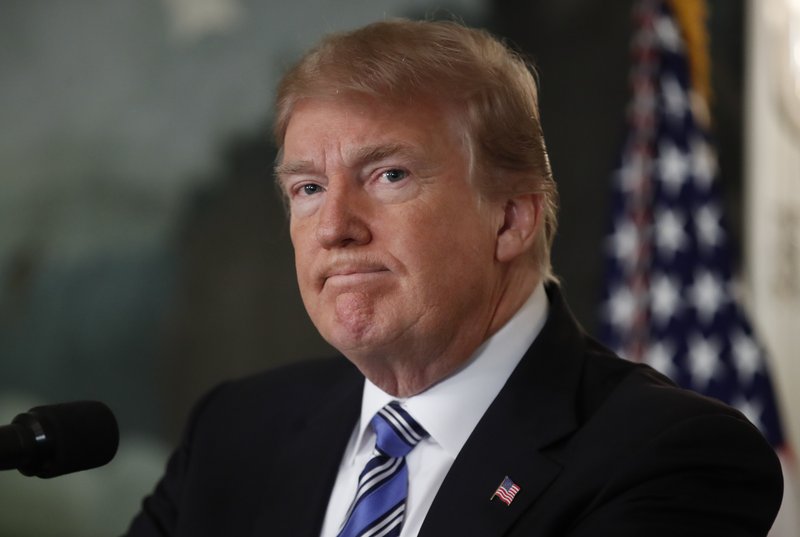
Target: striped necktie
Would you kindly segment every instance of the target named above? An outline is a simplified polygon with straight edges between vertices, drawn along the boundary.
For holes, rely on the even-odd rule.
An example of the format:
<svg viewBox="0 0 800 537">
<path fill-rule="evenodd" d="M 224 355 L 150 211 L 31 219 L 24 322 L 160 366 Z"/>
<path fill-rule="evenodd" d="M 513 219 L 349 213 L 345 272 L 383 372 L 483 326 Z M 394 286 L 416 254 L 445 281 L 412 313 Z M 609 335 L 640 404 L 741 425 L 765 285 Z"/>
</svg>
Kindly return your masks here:
<svg viewBox="0 0 800 537">
<path fill-rule="evenodd" d="M 399 535 L 405 516 L 405 507 L 408 483 L 408 473 L 405 457 L 428 433 L 405 412 L 397 401 L 392 401 L 381 409 L 370 422 L 376 437 L 375 453 L 360 475 L 356 495 L 345 518 L 345 522 L 337 537 L 395 537 Z"/>
</svg>

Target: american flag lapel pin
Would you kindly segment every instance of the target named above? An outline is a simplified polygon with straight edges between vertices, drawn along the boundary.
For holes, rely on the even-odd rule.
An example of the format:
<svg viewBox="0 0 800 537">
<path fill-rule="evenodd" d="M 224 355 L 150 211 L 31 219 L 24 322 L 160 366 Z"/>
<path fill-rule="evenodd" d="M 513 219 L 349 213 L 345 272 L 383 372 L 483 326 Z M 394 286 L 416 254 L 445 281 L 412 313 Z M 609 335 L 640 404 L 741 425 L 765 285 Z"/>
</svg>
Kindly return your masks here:
<svg viewBox="0 0 800 537">
<path fill-rule="evenodd" d="M 507 505 L 509 506 L 518 492 L 520 491 L 520 486 L 515 483 L 506 475 L 501 483 L 490 498 L 490 501 L 497 497 Z"/>
</svg>

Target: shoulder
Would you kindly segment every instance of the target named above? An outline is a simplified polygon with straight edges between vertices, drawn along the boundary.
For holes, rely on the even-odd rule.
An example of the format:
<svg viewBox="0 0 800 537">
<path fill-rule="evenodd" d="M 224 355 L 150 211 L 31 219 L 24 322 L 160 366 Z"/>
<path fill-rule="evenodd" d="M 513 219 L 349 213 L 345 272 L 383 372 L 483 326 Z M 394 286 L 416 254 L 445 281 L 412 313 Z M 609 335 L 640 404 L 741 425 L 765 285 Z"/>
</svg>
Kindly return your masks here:
<svg viewBox="0 0 800 537">
<path fill-rule="evenodd" d="M 229 399 L 258 401 L 271 397 L 284 397 L 289 393 L 308 396 L 312 393 L 326 394 L 330 391 L 341 387 L 341 383 L 349 384 L 360 381 L 362 377 L 355 367 L 342 356 L 303 361 L 223 383 L 215 390 L 214 397 L 223 400 Z"/>
<path fill-rule="evenodd" d="M 170 459 L 166 472 L 153 494 L 144 500 L 141 512 L 127 535 L 242 535 L 251 531 L 252 522 L 262 516 L 266 507 L 261 503 L 265 484 L 283 482 L 288 450 L 298 445 L 293 442 L 305 427 L 304 422 L 320 415 L 331 404 L 337 417 L 355 415 L 360 399 L 362 376 L 343 357 L 304 362 L 221 384 L 203 397 L 195 406 L 180 444 Z M 343 437 L 353 425 L 344 422 L 341 429 Z"/>
<path fill-rule="evenodd" d="M 638 534 L 661 535 L 681 533 L 678 528 L 694 527 L 706 535 L 757 535 L 766 533 L 780 503 L 782 487 L 780 466 L 773 450 L 758 430 L 737 410 L 718 401 L 681 388 L 648 366 L 622 360 L 598 344 L 588 342 L 578 394 L 577 429 L 563 444 L 557 457 L 564 465 L 562 486 L 568 489 L 589 491 L 590 503 L 577 509 L 580 514 L 575 519 L 575 535 L 597 535 L 597 528 L 615 527 L 618 535 Z M 654 524 L 664 529 L 661 533 L 653 530 Z"/>
<path fill-rule="evenodd" d="M 356 398 L 363 384 L 363 378 L 355 367 L 343 357 L 334 357 L 300 362 L 220 384 L 201 398 L 195 406 L 189 424 L 190 431 L 199 425 L 204 428 L 221 426 L 231 427 L 237 424 L 249 424 L 260 427 L 281 422 L 295 421 L 308 415 L 328 401 L 339 400 L 345 397 Z"/>
<path fill-rule="evenodd" d="M 730 425 L 744 435 L 753 437 L 756 442 L 766 444 L 760 433 L 741 412 L 719 401 L 679 387 L 668 378 L 646 365 L 633 363 L 618 357 L 601 345 L 589 339 L 587 345 L 578 399 L 579 420 L 589 429 L 597 423 L 625 425 L 620 427 L 618 433 L 644 436 L 661 434 L 671 427 L 688 423 L 719 424 L 726 427 Z"/>
</svg>

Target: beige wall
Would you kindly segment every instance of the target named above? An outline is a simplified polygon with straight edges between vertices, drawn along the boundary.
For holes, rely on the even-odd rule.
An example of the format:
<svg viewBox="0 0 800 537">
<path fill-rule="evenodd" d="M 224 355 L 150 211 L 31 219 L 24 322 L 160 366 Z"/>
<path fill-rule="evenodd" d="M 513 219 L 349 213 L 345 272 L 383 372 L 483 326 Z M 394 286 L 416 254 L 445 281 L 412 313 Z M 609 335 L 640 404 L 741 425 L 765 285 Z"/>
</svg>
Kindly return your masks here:
<svg viewBox="0 0 800 537">
<path fill-rule="evenodd" d="M 768 351 L 774 380 L 780 398 L 784 428 L 795 454 L 800 446 L 800 77 L 792 92 L 788 91 L 788 76 L 791 61 L 789 28 L 794 25 L 794 32 L 800 32 L 800 3 L 796 0 L 750 0 L 749 5 L 749 32 L 745 138 L 747 151 L 745 200 L 747 209 L 746 230 L 746 290 L 755 327 Z M 794 504 L 796 512 L 800 512 L 797 496 L 787 495 L 785 504 Z M 800 50 L 794 51 L 796 73 L 800 73 Z M 796 524 L 790 534 L 799 535 Z"/>
</svg>

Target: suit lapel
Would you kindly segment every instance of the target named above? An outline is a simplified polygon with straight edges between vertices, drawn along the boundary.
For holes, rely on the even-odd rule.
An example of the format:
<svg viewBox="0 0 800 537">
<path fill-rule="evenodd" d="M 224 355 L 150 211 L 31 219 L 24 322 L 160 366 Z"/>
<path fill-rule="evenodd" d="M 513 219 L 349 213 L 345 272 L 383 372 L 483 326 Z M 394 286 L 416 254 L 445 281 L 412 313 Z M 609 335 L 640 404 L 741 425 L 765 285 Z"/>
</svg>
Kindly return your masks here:
<svg viewBox="0 0 800 537">
<path fill-rule="evenodd" d="M 357 374 L 348 380 L 345 387 L 337 384 L 331 392 L 338 394 L 320 398 L 317 411 L 307 419 L 293 426 L 297 428 L 280 435 L 280 441 L 284 443 L 279 454 L 273 462 L 277 478 L 267 484 L 272 490 L 266 491 L 261 515 L 255 525 L 253 535 L 259 537 L 278 535 L 282 537 L 319 535 L 330 495 L 342 456 L 359 415 L 363 382 L 363 377 Z"/>
<path fill-rule="evenodd" d="M 561 470 L 557 455 L 557 441 L 570 434 L 577 427 L 576 394 L 583 363 L 583 345 L 581 331 L 567 309 L 556 288 L 548 288 L 550 311 L 547 322 L 539 335 L 477 426 L 454 462 L 435 498 L 418 537 L 431 537 L 441 535 L 479 535 L 489 537 L 504 535 L 524 512 L 530 508 Z M 521 489 L 510 505 L 491 497 L 506 475 L 513 480 Z"/>
</svg>

